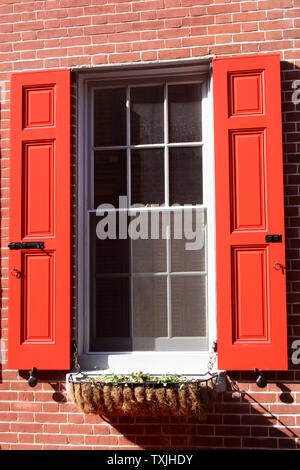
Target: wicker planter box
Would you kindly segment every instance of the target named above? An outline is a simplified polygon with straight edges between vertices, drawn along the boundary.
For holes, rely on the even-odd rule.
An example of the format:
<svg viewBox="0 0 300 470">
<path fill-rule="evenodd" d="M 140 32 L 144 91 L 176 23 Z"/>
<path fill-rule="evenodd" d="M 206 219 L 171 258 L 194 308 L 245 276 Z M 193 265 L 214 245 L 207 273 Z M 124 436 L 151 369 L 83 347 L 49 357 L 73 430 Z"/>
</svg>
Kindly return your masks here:
<svg viewBox="0 0 300 470">
<path fill-rule="evenodd" d="M 206 417 L 206 412 L 210 410 L 216 394 L 213 380 L 208 381 L 201 383 L 189 382 L 191 383 L 170 383 L 164 384 L 152 382 L 140 383 L 102 383 L 80 382 L 70 382 L 69 387 L 69 396 L 72 401 L 82 413 L 88 414 L 92 413 L 109 417 L 118 416 L 129 416 L 133 417 L 140 416 L 178 416 L 193 417 L 204 421 Z"/>
</svg>

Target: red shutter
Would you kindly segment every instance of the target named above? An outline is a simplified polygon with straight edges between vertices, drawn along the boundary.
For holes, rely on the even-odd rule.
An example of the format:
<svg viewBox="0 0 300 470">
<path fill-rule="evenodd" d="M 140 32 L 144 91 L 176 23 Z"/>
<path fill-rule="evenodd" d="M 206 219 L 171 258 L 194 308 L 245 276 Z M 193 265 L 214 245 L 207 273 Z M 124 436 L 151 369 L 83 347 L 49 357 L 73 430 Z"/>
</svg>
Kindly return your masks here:
<svg viewBox="0 0 300 470">
<path fill-rule="evenodd" d="M 215 142 L 216 206 L 217 283 L 218 343 L 219 369 L 236 370 L 252 370 L 256 368 L 267 370 L 283 370 L 287 368 L 287 334 L 286 317 L 284 221 L 280 75 L 280 57 L 276 54 L 223 58 L 213 60 Z M 266 240 L 266 235 L 282 234 L 282 242 L 273 243 Z"/>
<path fill-rule="evenodd" d="M 70 71 L 65 70 L 14 74 L 11 83 L 11 147 L 10 200 L 10 242 L 29 242 L 44 241 L 46 248 L 9 250 L 9 334 L 8 357 L 9 367 L 15 369 L 70 369 L 71 255 L 71 200 L 70 107 Z"/>
</svg>

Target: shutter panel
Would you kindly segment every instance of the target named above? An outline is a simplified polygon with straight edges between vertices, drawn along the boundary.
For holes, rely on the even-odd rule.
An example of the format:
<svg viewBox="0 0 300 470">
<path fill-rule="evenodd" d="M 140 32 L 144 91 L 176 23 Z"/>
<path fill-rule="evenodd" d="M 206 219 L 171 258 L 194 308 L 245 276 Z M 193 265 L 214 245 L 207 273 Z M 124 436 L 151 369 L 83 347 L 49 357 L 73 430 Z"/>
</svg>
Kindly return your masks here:
<svg viewBox="0 0 300 470">
<path fill-rule="evenodd" d="M 284 232 L 283 179 L 280 75 L 280 57 L 276 54 L 223 58 L 213 60 L 215 145 L 216 204 L 217 291 L 218 363 L 219 369 L 236 370 L 252 370 L 256 368 L 267 370 L 285 370 L 287 366 L 287 341 L 285 277 L 285 255 Z M 268 243 L 265 237 L 270 234 L 282 234 L 282 243 Z"/>
<path fill-rule="evenodd" d="M 45 249 L 29 249 L 9 250 L 9 325 L 8 364 L 11 369 L 70 369 L 71 277 L 71 165 L 70 142 L 70 70 L 60 70 L 14 74 L 11 80 L 11 145 L 10 196 L 10 242 L 27 242 L 44 241 Z"/>
</svg>

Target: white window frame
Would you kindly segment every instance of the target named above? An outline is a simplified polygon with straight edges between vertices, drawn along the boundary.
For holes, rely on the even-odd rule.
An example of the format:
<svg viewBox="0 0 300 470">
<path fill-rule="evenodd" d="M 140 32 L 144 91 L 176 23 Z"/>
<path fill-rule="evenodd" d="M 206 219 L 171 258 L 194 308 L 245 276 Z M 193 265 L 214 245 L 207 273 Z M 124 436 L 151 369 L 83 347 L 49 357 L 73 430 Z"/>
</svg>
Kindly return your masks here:
<svg viewBox="0 0 300 470">
<path fill-rule="evenodd" d="M 76 276 L 76 319 L 78 352 L 81 369 L 91 373 L 129 373 L 133 371 L 142 370 L 153 374 L 176 373 L 195 376 L 207 371 L 207 366 L 213 343 L 216 339 L 216 274 L 214 175 L 213 122 L 212 74 L 208 63 L 194 62 L 167 63 L 154 66 L 126 67 L 104 67 L 96 72 L 78 72 L 77 83 L 77 153 L 76 180 L 77 196 L 76 206 L 77 211 Z M 86 130 L 91 124 L 89 116 L 92 115 L 89 105 L 89 91 L 93 83 L 101 82 L 110 84 L 112 80 L 120 80 L 118 86 L 122 86 L 122 80 L 131 78 L 143 80 L 152 79 L 158 82 L 160 76 L 175 77 L 177 83 L 198 82 L 202 82 L 203 95 L 202 100 L 202 113 L 205 117 L 202 121 L 202 148 L 203 178 L 211 183 L 203 185 L 203 205 L 206 209 L 207 235 L 206 239 L 207 261 L 207 316 L 208 350 L 196 351 L 143 351 L 121 352 L 93 352 L 89 351 L 89 284 L 86 265 L 86 255 L 89 244 L 89 228 L 86 224 L 86 210 L 87 190 L 90 179 L 86 163 L 89 153 L 90 143 L 86 137 Z"/>
</svg>

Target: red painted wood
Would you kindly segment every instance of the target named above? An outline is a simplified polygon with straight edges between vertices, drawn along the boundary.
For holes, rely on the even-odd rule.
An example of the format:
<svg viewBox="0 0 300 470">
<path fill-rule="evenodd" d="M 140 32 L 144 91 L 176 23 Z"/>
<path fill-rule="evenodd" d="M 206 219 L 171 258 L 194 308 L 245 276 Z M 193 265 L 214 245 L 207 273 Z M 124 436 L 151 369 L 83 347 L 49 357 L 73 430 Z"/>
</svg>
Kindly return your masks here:
<svg viewBox="0 0 300 470">
<path fill-rule="evenodd" d="M 71 289 L 71 164 L 70 133 L 71 129 L 70 114 L 70 70 L 65 70 L 54 71 L 32 72 L 12 75 L 11 84 L 11 157 L 10 198 L 10 241 L 45 241 L 45 250 L 9 250 L 9 334 L 8 357 L 9 367 L 13 369 L 70 369 Z"/>
<path fill-rule="evenodd" d="M 285 265 L 282 145 L 280 75 L 280 57 L 276 53 L 256 56 L 222 58 L 213 60 L 215 148 L 217 280 L 218 368 L 230 370 L 250 370 L 256 368 L 267 370 L 287 370 L 286 279 L 285 270 L 276 268 Z M 265 243 L 266 234 L 283 234 L 283 243 Z"/>
</svg>

